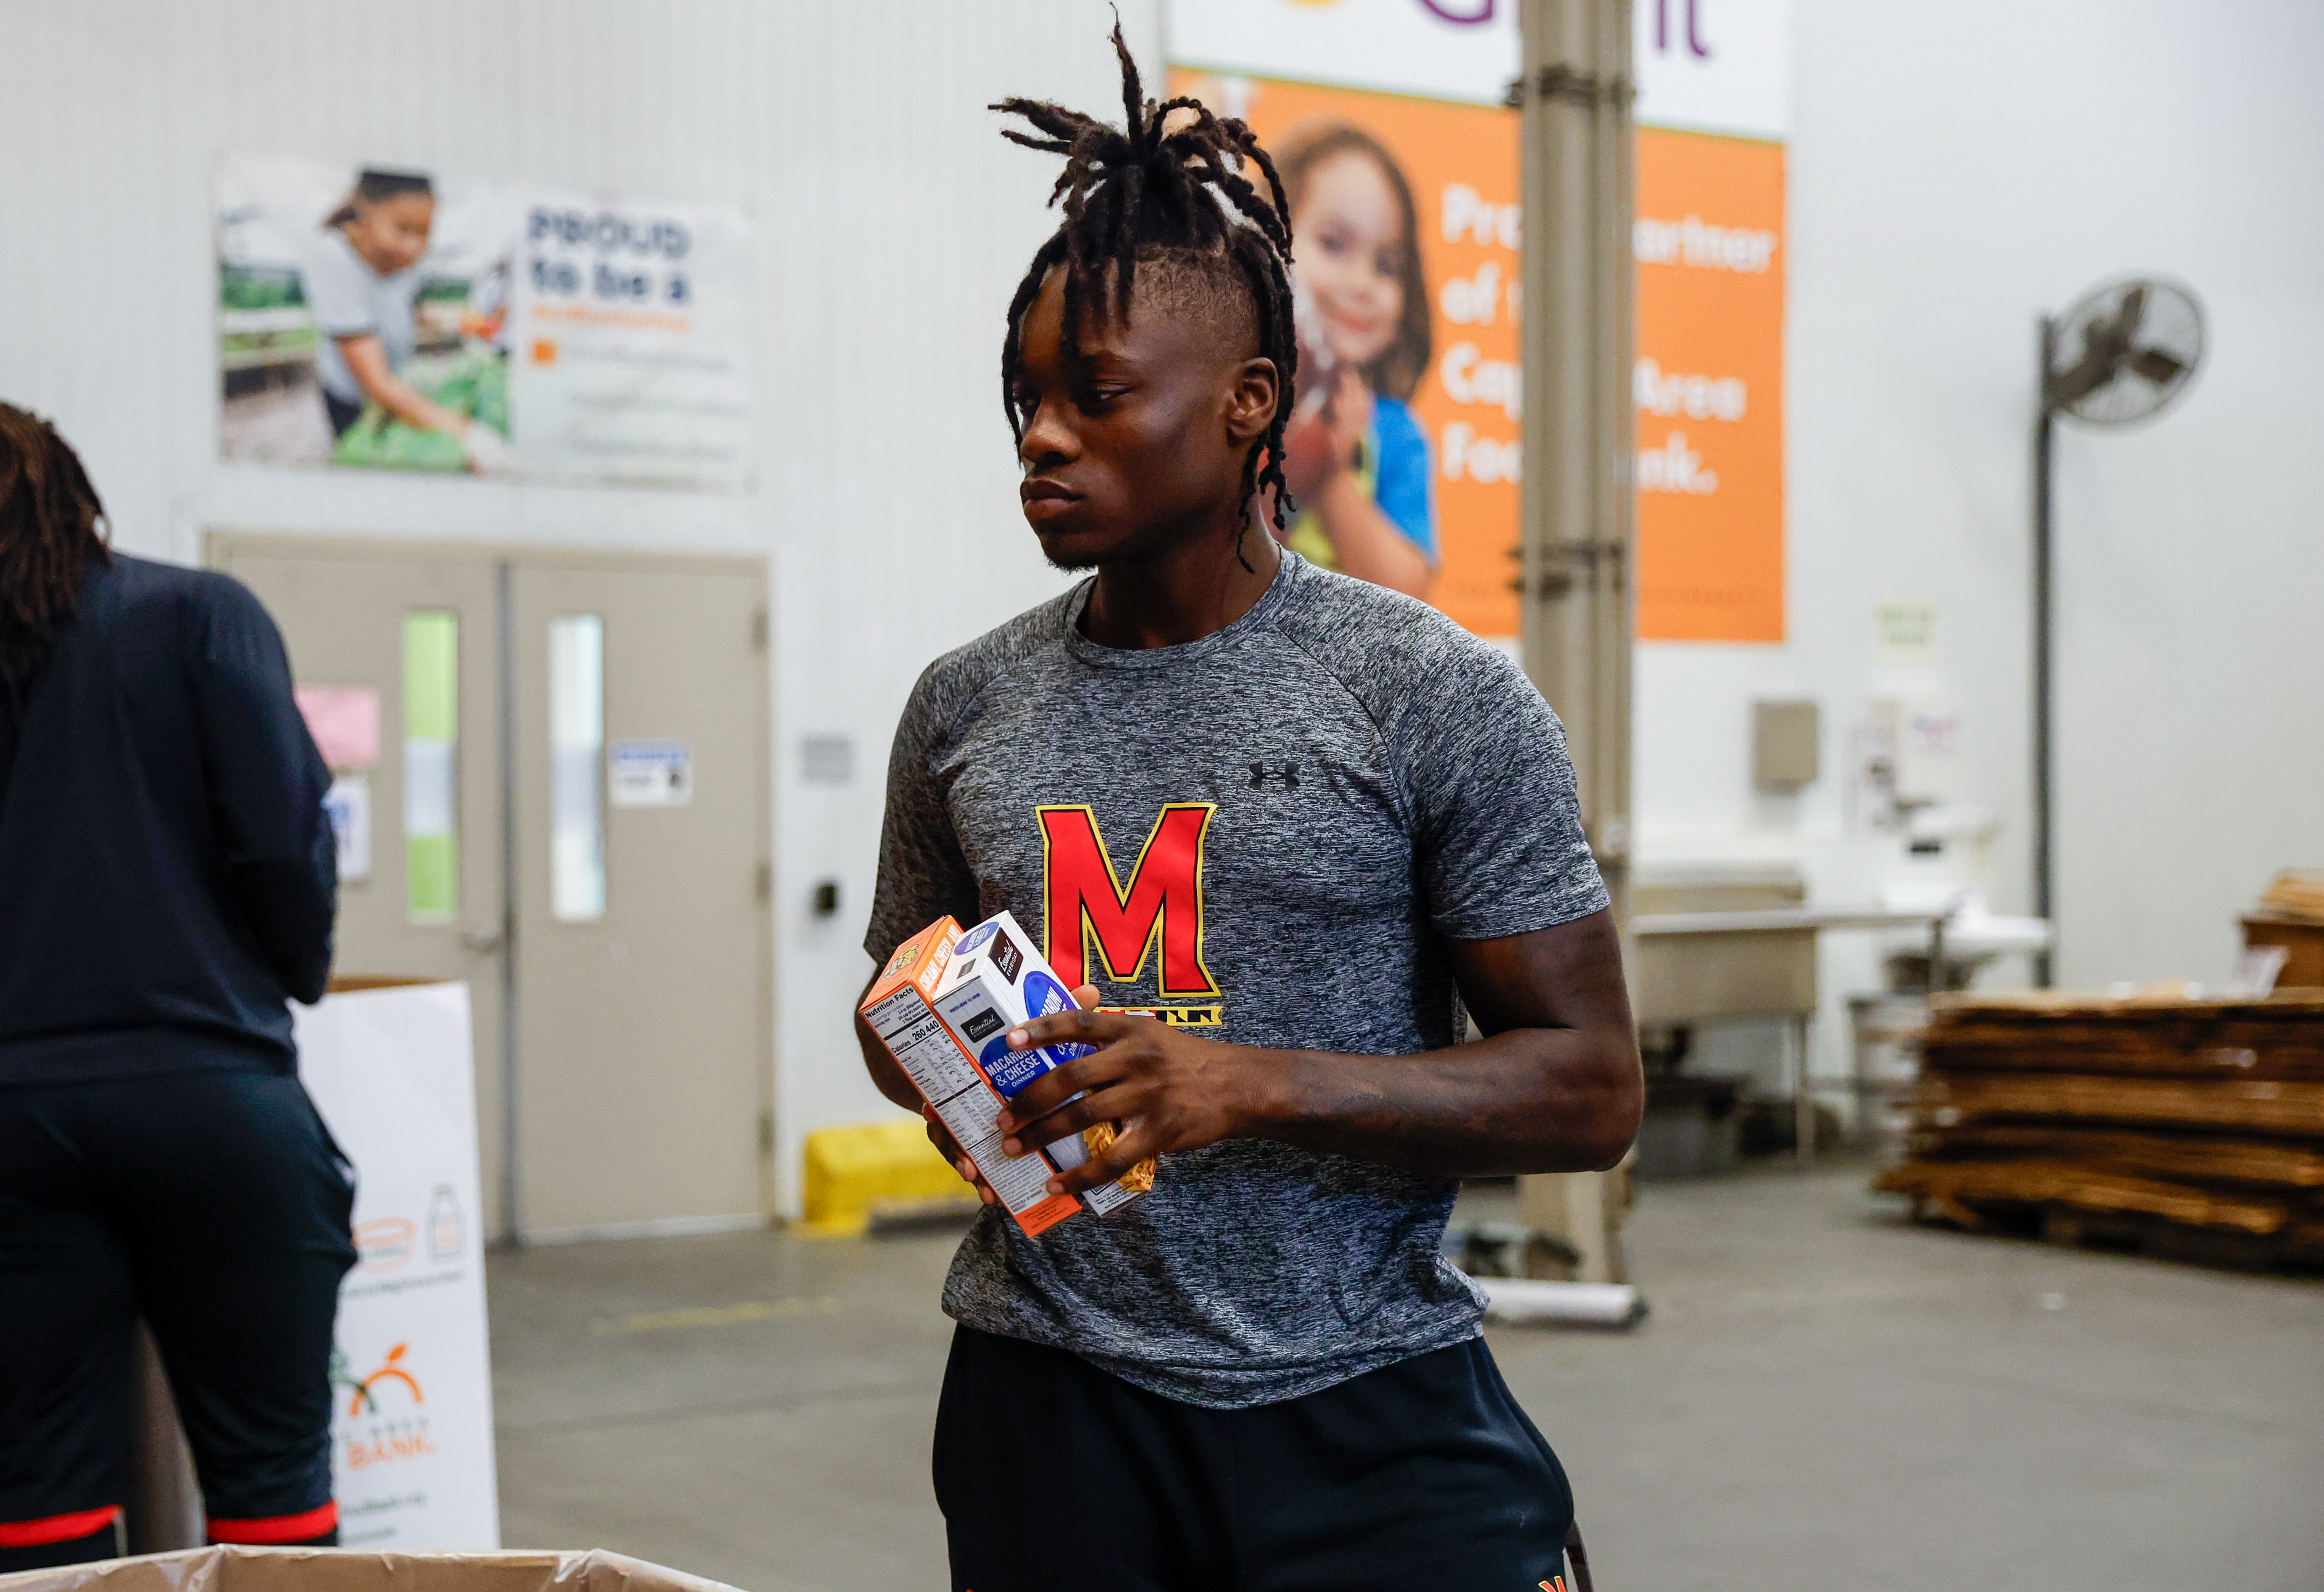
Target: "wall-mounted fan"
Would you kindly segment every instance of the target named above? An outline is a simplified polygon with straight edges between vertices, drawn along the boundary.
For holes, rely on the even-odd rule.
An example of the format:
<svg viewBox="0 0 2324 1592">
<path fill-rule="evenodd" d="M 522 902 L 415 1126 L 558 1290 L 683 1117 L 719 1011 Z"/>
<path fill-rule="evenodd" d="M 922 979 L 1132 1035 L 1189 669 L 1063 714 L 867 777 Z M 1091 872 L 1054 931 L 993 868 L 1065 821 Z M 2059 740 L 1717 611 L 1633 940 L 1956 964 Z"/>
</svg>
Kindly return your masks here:
<svg viewBox="0 0 2324 1592">
<path fill-rule="evenodd" d="M 2128 424 L 2157 415 L 2184 391 L 2200 358 L 2204 331 L 2202 312 L 2190 288 L 2163 278 L 2126 278 L 2091 288 L 2060 319 L 2044 324 L 2044 415 L 2058 414 L 2098 428 Z"/>
<path fill-rule="evenodd" d="M 2040 320 L 2034 506 L 2034 875 L 2035 914 L 2054 923 L 2053 780 L 2053 622 L 2052 462 L 2055 423 L 2061 417 L 2091 429 L 2114 429 L 2149 420 L 2173 403 L 2190 384 L 2201 357 L 2206 330 L 2201 309 L 2190 288 L 2169 278 L 2128 276 L 2098 284 L 2084 292 L 2062 316 Z M 2050 951 L 2036 958 L 2036 981 L 2046 987 L 2052 980 Z"/>
</svg>

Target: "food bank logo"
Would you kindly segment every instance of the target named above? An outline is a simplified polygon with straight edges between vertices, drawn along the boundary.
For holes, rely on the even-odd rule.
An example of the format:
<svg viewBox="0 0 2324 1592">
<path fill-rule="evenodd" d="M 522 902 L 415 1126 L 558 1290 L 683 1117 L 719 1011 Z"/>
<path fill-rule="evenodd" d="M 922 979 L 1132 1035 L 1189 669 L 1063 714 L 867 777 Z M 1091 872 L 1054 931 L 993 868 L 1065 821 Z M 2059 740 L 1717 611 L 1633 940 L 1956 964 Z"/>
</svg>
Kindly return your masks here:
<svg viewBox="0 0 2324 1592">
<path fill-rule="evenodd" d="M 350 1416 L 381 1413 L 378 1389 L 400 1384 L 413 1407 L 425 1403 L 421 1386 L 402 1363 L 409 1344 L 398 1343 L 389 1350 L 381 1365 L 364 1377 L 355 1378 L 343 1353 L 334 1348 L 331 1365 L 331 1382 L 352 1391 L 347 1412 Z"/>
<path fill-rule="evenodd" d="M 335 1388 L 345 1387 L 350 1393 L 346 1416 L 363 1423 L 344 1432 L 344 1465 L 348 1472 L 363 1471 L 384 1463 L 437 1455 L 428 1418 L 418 1410 L 426 1402 L 421 1387 L 404 1362 L 409 1345 L 398 1342 L 387 1353 L 380 1365 L 366 1375 L 356 1377 L 344 1354 L 334 1347 L 330 1365 L 330 1379 Z"/>
<path fill-rule="evenodd" d="M 1204 850 L 1215 804 L 1185 802 L 1164 804 L 1125 884 L 1112 865 L 1093 809 L 1084 805 L 1038 807 L 1036 815 L 1043 835 L 1047 958 L 1068 989 L 1091 981 L 1087 951 L 1093 942 L 1102 976 L 1113 983 L 1132 984 L 1144 977 L 1148 960 L 1157 960 L 1157 991 L 1164 1000 L 1219 995 L 1220 990 L 1204 962 Z"/>
</svg>

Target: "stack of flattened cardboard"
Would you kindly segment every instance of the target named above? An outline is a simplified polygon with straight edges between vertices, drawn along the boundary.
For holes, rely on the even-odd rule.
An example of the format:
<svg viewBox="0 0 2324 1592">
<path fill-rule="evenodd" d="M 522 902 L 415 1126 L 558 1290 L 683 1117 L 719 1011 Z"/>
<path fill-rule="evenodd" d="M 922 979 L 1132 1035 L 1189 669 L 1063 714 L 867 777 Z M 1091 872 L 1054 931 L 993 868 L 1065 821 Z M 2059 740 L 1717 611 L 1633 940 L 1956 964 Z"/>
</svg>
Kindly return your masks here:
<svg viewBox="0 0 2324 1592">
<path fill-rule="evenodd" d="M 1917 1215 L 1976 1227 L 2033 1212 L 2052 1237 L 2105 1230 L 2134 1240 L 2204 1235 L 2246 1260 L 2324 1263 L 2324 990 L 2232 1000 L 2050 995 L 1939 997 L 1923 1045 L 1922 1082 L 1905 1162 L 1881 1174 L 1875 1187 L 1911 1196 Z"/>
<path fill-rule="evenodd" d="M 2279 874 L 2263 894 L 2255 911 L 2243 919 L 2246 949 L 2280 949 L 2283 958 L 2274 986 L 2324 987 L 2324 871 L 2288 870 Z"/>
<path fill-rule="evenodd" d="M 2324 922 L 2324 870 L 2287 869 L 2279 873 L 2263 894 L 2260 909 L 2291 918 L 2314 922 Z"/>
</svg>

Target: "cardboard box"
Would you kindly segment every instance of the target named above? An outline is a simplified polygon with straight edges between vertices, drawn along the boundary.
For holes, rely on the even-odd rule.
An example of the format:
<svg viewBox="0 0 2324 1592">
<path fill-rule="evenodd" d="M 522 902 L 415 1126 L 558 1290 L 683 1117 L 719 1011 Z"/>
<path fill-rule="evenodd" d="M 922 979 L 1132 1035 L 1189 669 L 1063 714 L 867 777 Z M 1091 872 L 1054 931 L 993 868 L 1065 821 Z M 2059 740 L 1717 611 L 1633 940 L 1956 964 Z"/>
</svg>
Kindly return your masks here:
<svg viewBox="0 0 2324 1592">
<path fill-rule="evenodd" d="M 900 946 L 861 1004 L 865 1019 L 1025 1232 L 1035 1236 L 1084 1208 L 1103 1215 L 1126 1204 L 1150 1184 L 1150 1169 L 1089 1190 L 1080 1197 L 1049 1195 L 1045 1185 L 1056 1171 L 1083 1165 L 1090 1152 L 1083 1140 L 1069 1139 L 1014 1160 L 1004 1154 L 995 1124 L 1002 1104 L 1040 1076 L 1088 1049 L 1071 1043 L 1012 1052 L 1007 1045 L 1008 1032 L 1031 1018 L 1073 1008 L 1072 998 L 1010 914 L 1004 912 L 964 934 L 954 919 L 943 918 Z M 1110 1144 L 1111 1129 L 1091 1133 Z"/>
<path fill-rule="evenodd" d="M 0 1592 L 734 1592 L 729 1587 L 606 1551 L 381 1554 L 349 1550 L 211 1548 L 0 1575 Z"/>
<path fill-rule="evenodd" d="M 2324 988 L 2324 921 L 2264 911 L 2246 916 L 2242 921 L 2246 950 L 2282 946 L 2287 953 L 2273 986 L 2282 990 Z"/>
</svg>

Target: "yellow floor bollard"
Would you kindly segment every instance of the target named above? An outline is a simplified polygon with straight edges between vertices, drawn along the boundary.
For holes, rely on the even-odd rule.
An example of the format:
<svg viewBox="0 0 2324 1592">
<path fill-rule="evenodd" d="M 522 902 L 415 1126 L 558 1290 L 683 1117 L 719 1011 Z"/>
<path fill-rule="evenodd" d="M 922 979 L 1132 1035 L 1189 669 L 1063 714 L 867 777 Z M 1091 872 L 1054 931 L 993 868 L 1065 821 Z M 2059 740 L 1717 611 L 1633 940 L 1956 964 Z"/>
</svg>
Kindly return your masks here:
<svg viewBox="0 0 2324 1592">
<path fill-rule="evenodd" d="M 813 1236 L 844 1237 L 862 1235 L 876 1216 L 919 1214 L 947 1207 L 974 1208 L 978 1197 L 929 1143 L 923 1120 L 900 1116 L 887 1122 L 835 1126 L 812 1132 L 806 1138 L 804 1217 L 798 1229 Z"/>
</svg>

